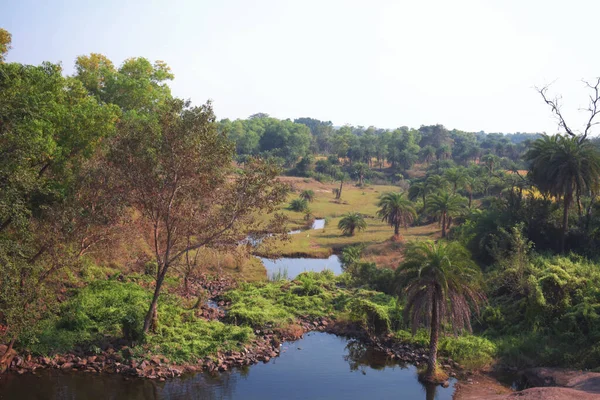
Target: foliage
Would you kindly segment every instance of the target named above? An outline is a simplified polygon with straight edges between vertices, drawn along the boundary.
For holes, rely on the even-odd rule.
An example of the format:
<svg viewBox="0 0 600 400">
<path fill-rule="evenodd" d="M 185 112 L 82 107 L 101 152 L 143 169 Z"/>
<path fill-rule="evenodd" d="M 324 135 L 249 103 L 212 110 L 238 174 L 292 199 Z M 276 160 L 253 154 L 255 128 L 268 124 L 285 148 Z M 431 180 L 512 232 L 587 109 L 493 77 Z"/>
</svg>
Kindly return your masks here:
<svg viewBox="0 0 600 400">
<path fill-rule="evenodd" d="M 29 347 L 35 353 L 48 354 L 67 351 L 78 345 L 89 348 L 94 348 L 108 335 L 115 337 L 125 337 L 138 343 L 133 349 L 135 357 L 148 357 L 147 353 L 164 355 L 176 362 L 193 361 L 215 353 L 219 350 L 239 349 L 239 344 L 248 343 L 254 336 L 249 328 L 230 326 L 216 321 L 208 322 L 194 317 L 194 310 L 183 309 L 179 299 L 172 296 L 161 297 L 159 308 L 160 328 L 156 333 L 143 336 L 143 328 L 144 318 L 152 293 L 136 284 L 111 280 L 93 282 L 62 305 L 60 318 L 43 322 L 44 330 L 37 341 Z"/>
<path fill-rule="evenodd" d="M 342 230 L 344 234 L 349 236 L 353 236 L 356 230 L 362 231 L 366 229 L 367 225 L 365 220 L 362 214 L 355 212 L 351 212 L 344 215 L 340 220 L 338 224 L 338 229 Z"/>
<path fill-rule="evenodd" d="M 313 190 L 307 189 L 309 190 L 304 190 L 301 192 L 299 197 L 302 199 L 306 200 L 307 202 L 311 202 L 314 200 L 315 196 L 315 194 Z"/>
<path fill-rule="evenodd" d="M 404 193 L 394 193 L 390 192 L 382 195 L 378 204 L 380 208 L 377 213 L 377 216 L 394 228 L 395 235 L 399 235 L 399 227 L 402 225 L 406 229 L 408 229 L 408 225 L 412 223 L 417 216 L 417 214 L 411 202 L 408 198 L 404 197 Z"/>
<path fill-rule="evenodd" d="M 398 285 L 406 296 L 406 304 L 404 308 L 404 319 L 409 322 L 414 334 L 421 325 L 430 326 L 430 352 L 426 377 L 431 377 L 436 368 L 436 362 L 439 330 L 447 323 L 451 325 L 456 334 L 464 329 L 471 331 L 471 308 L 479 313 L 479 305 L 485 297 L 479 287 L 480 273 L 478 269 L 473 263 L 467 250 L 456 242 L 445 243 L 423 242 L 414 242 L 407 245 L 405 252 L 405 260 L 397 270 Z"/>
<path fill-rule="evenodd" d="M 308 207 L 308 202 L 306 199 L 302 198 L 298 198 L 292 200 L 289 205 L 289 209 L 293 211 L 300 212 L 304 212 L 308 210 L 309 206 Z"/>
</svg>

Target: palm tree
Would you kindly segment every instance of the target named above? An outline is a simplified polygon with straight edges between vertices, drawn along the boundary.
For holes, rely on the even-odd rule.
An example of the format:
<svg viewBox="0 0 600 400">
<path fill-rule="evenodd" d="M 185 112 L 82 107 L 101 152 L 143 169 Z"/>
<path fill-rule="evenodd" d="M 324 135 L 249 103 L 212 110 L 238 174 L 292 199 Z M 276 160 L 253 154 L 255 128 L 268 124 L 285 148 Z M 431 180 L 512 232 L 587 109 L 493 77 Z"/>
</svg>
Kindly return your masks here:
<svg viewBox="0 0 600 400">
<path fill-rule="evenodd" d="M 446 230 L 450 223 L 450 219 L 460 214 L 464 209 L 466 199 L 460 195 L 450 194 L 447 192 L 441 192 L 441 193 L 429 195 L 427 212 L 441 219 L 442 233 L 442 238 L 446 238 Z"/>
<path fill-rule="evenodd" d="M 298 198 L 291 201 L 289 207 L 291 210 L 299 212 L 303 212 L 307 210 L 308 208 L 308 201 L 302 198 Z"/>
<path fill-rule="evenodd" d="M 428 381 L 436 381 L 437 351 L 439 334 L 441 325 L 445 323 L 450 323 L 455 333 L 465 329 L 471 331 L 470 317 L 472 309 L 479 314 L 479 304 L 486 299 L 479 287 L 480 271 L 472 261 L 469 252 L 457 242 L 441 242 L 437 244 L 431 241 L 422 241 L 408 244 L 404 253 L 405 259 L 396 271 L 397 281 L 406 296 L 406 304 L 404 310 L 404 321 L 409 321 L 414 335 L 419 326 L 425 325 L 430 327 L 430 341 L 428 365 L 422 379 Z"/>
<path fill-rule="evenodd" d="M 422 181 L 420 182 L 416 182 L 411 184 L 409 188 L 408 194 L 408 198 L 412 201 L 416 201 L 420 196 L 423 202 L 423 206 L 426 210 L 427 205 L 426 198 L 429 192 L 429 187 L 426 182 Z"/>
<path fill-rule="evenodd" d="M 565 252 L 565 239 L 568 226 L 568 211 L 575 195 L 578 201 L 582 193 L 597 187 L 600 182 L 600 154 L 597 148 L 588 140 L 582 140 L 578 137 L 557 135 L 551 136 L 544 135 L 532 143 L 530 150 L 525 155 L 525 159 L 530 163 L 529 176 L 535 185 L 543 192 L 563 200 L 563 215 L 561 239 L 561 251 Z"/>
<path fill-rule="evenodd" d="M 390 192 L 382 195 L 378 204 L 379 209 L 377 215 L 394 228 L 394 234 L 399 236 L 399 229 L 400 225 L 404 226 L 406 230 L 408 228 L 408 224 L 413 223 L 417 215 L 412 202 L 402 193 L 396 193 Z"/>
<path fill-rule="evenodd" d="M 353 169 L 354 174 L 358 177 L 358 182 L 359 186 L 363 186 L 365 176 L 368 172 L 369 170 L 369 166 L 364 163 L 360 162 L 354 164 Z"/>
<path fill-rule="evenodd" d="M 481 181 L 475 176 L 473 176 L 467 175 L 465 180 L 464 187 L 465 190 L 468 194 L 468 208 L 470 209 L 472 205 L 473 195 L 473 194 L 478 192 L 481 190 L 482 186 Z"/>
<path fill-rule="evenodd" d="M 427 184 L 430 189 L 430 192 L 438 191 L 442 191 L 448 188 L 448 182 L 442 175 L 438 175 L 436 174 L 434 175 L 430 175 L 427 179 Z"/>
<path fill-rule="evenodd" d="M 457 190 L 463 187 L 465 183 L 467 176 L 462 168 L 451 168 L 446 170 L 444 176 L 447 181 L 452 185 L 453 194 L 456 194 Z"/>
<path fill-rule="evenodd" d="M 419 155 L 422 160 L 427 164 L 428 164 L 434 159 L 436 155 L 436 151 L 434 147 L 430 145 L 428 145 L 420 149 Z"/>
<path fill-rule="evenodd" d="M 341 219 L 338 224 L 338 229 L 342 230 L 344 234 L 350 236 L 354 236 L 355 230 L 365 230 L 367 226 L 366 222 L 364 218 L 360 213 L 355 212 L 351 212 L 344 215 Z"/>
<path fill-rule="evenodd" d="M 299 197 L 309 202 L 311 202 L 314 200 L 315 196 L 315 195 L 314 191 L 309 189 L 310 190 L 304 190 L 300 193 Z"/>
</svg>

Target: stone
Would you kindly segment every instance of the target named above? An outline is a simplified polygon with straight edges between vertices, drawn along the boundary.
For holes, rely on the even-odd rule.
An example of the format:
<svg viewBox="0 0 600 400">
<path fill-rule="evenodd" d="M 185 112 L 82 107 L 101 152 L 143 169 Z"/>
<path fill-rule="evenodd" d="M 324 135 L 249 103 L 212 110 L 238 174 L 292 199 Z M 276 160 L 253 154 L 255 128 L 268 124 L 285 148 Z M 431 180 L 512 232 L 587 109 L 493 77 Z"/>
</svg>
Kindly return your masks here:
<svg viewBox="0 0 600 400">
<path fill-rule="evenodd" d="M 62 369 L 60 370 L 71 370 L 73 368 L 74 364 L 70 362 L 65 362 L 67 363 L 63 363 L 60 368 Z"/>
</svg>

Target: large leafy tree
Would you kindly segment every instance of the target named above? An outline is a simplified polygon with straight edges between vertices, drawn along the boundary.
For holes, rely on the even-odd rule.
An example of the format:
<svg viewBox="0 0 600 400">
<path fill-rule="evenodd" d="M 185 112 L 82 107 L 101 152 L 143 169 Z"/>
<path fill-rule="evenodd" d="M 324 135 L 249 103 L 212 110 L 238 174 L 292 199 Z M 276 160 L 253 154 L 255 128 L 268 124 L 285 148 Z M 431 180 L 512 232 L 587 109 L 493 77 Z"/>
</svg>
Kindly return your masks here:
<svg viewBox="0 0 600 400">
<path fill-rule="evenodd" d="M 232 168 L 233 144 L 217 129 L 211 103 L 195 108 L 182 100 L 173 99 L 155 109 L 156 118 L 130 119 L 122 125 L 108 162 L 122 186 L 118 192 L 125 194 L 125 201 L 143 217 L 137 222 L 149 233 L 146 239 L 153 250 L 157 266 L 154 294 L 142 328 L 145 334 L 157 321 L 157 302 L 165 279 L 172 266 L 182 261 L 182 257 L 192 251 L 205 247 L 217 246 L 221 247 L 234 246 L 251 231 L 282 231 L 283 227 L 278 221 L 261 222 L 257 215 L 271 213 L 285 198 L 288 188 L 276 179 L 279 170 L 273 164 L 258 160 L 249 160 L 242 169 L 236 172 Z"/>
<path fill-rule="evenodd" d="M 11 46 L 12 37 L 10 33 L 4 29 L 0 27 L 0 62 L 3 62 L 6 54 L 10 50 Z"/>
<path fill-rule="evenodd" d="M 344 215 L 340 220 L 338 224 L 338 229 L 342 230 L 343 234 L 350 236 L 354 236 L 356 230 L 365 230 L 367 226 L 366 222 L 362 214 L 355 212 L 351 212 Z"/>
<path fill-rule="evenodd" d="M 529 177 L 542 192 L 544 192 L 563 200 L 563 214 L 560 250 L 565 251 L 565 239 L 568 228 L 568 216 L 569 208 L 575 198 L 579 201 L 580 196 L 597 187 L 600 182 L 600 151 L 587 139 L 582 140 L 578 137 L 558 135 L 550 136 L 545 135 L 533 143 L 525 155 L 525 159 L 530 163 Z"/>
<path fill-rule="evenodd" d="M 410 243 L 406 247 L 404 261 L 396 271 L 399 287 L 406 297 L 406 304 L 404 310 L 405 320 L 409 322 L 414 333 L 422 325 L 430 327 L 429 355 L 427 369 L 423 377 L 427 381 L 436 381 L 437 352 L 440 330 L 444 324 L 450 324 L 456 334 L 465 329 L 471 332 L 471 309 L 479 313 L 479 305 L 485 298 L 479 287 L 480 271 L 472 261 L 469 252 L 457 242 L 442 242 L 423 241 Z"/>
<path fill-rule="evenodd" d="M 402 224 L 406 230 L 409 224 L 413 223 L 417 215 L 412 202 L 406 197 L 404 193 L 399 193 L 389 192 L 382 195 L 378 203 L 379 211 L 378 209 L 377 216 L 394 228 L 394 234 L 399 236 L 399 229 Z"/>
<path fill-rule="evenodd" d="M 105 221 L 98 216 L 105 211 L 109 214 L 117 208 L 101 206 L 91 194 L 102 189 L 105 182 L 88 180 L 94 169 L 93 159 L 101 153 L 102 145 L 115 131 L 115 124 L 120 113 L 118 107 L 102 103 L 88 93 L 79 81 L 63 76 L 61 66 L 48 63 L 36 66 L 13 63 L 0 63 L 0 268 L 2 273 L 0 279 L 0 323 L 5 327 L 1 336 L 8 341 L 10 350 L 18 336 L 33 328 L 35 320 L 48 305 L 45 299 L 52 299 L 51 281 L 57 270 L 73 264 L 97 239 L 88 234 L 90 226 Z"/>
<path fill-rule="evenodd" d="M 442 230 L 442 238 L 445 238 L 447 230 L 450 224 L 450 219 L 462 213 L 465 207 L 465 198 L 459 195 L 451 194 L 447 192 L 434 193 L 428 197 L 427 212 L 439 218 L 440 218 Z"/>
</svg>

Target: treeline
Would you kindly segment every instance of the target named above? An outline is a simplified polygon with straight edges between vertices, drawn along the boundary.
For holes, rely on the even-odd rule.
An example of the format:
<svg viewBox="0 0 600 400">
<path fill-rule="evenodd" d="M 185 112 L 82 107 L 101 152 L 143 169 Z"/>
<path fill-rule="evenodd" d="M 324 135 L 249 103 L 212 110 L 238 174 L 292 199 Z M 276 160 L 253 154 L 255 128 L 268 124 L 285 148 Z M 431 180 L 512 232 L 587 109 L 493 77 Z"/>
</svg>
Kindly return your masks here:
<svg viewBox="0 0 600 400">
<path fill-rule="evenodd" d="M 484 156 L 489 154 L 515 162 L 522 166 L 521 156 L 528 143 L 540 134 L 519 134 L 506 135 L 499 133 L 486 134 L 482 132 L 476 133 L 447 129 L 442 125 L 422 126 L 416 130 L 404 126 L 394 130 L 348 126 L 336 127 L 329 121 L 321 121 L 310 118 L 301 118 L 294 120 L 280 120 L 261 113 L 244 120 L 222 120 L 219 124 L 220 128 L 236 145 L 236 152 L 241 162 L 248 156 L 259 155 L 276 157 L 294 174 L 305 175 L 313 171 L 309 166 L 315 162 L 310 156 L 332 156 L 349 164 L 364 163 L 370 168 L 375 169 L 391 168 L 394 172 L 402 172 L 411 169 L 416 162 L 429 164 L 436 161 L 451 160 L 460 165 L 467 165 L 471 162 L 477 162 Z"/>
</svg>

